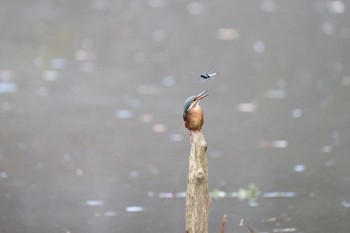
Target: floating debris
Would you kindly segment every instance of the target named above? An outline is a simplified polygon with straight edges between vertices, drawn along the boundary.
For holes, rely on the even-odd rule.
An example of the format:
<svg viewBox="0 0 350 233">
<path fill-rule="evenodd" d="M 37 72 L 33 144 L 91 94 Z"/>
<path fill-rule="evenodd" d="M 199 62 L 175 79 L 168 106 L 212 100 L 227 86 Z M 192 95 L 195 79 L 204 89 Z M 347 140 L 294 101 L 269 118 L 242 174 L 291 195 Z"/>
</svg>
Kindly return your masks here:
<svg viewBox="0 0 350 233">
<path fill-rule="evenodd" d="M 86 205 L 91 206 L 102 206 L 103 205 L 103 201 L 99 200 L 88 200 L 87 202 L 86 200 Z"/>
<path fill-rule="evenodd" d="M 244 219 L 241 219 L 240 224 L 241 227 L 243 227 L 243 226 L 247 228 L 248 229 L 250 233 L 257 233 L 257 231 L 251 227 L 251 226 L 246 223 Z"/>
<path fill-rule="evenodd" d="M 238 196 L 239 199 L 242 200 L 248 199 L 251 202 L 255 202 L 255 201 L 261 193 L 257 186 L 255 184 L 251 184 L 245 189 L 243 188 L 239 189 Z"/>
<path fill-rule="evenodd" d="M 239 34 L 238 30 L 233 28 L 219 28 L 217 31 L 216 35 L 218 39 L 223 40 L 233 40 L 238 38 Z"/>
<path fill-rule="evenodd" d="M 117 110 L 115 114 L 115 116 L 119 119 L 130 119 L 132 116 L 132 114 L 130 110 L 124 109 L 119 109 L 121 110 Z"/>
<path fill-rule="evenodd" d="M 214 189 L 211 193 L 210 191 L 210 196 L 215 199 L 223 198 L 228 197 L 239 198 L 240 201 L 244 200 L 248 200 L 249 202 L 249 206 L 254 207 L 258 206 L 258 204 L 256 201 L 259 195 L 260 195 L 260 191 L 255 184 L 251 184 L 245 189 L 246 188 L 241 188 L 237 191 L 239 192 L 232 192 L 229 196 L 229 194 L 221 190 L 217 189 Z"/>
<path fill-rule="evenodd" d="M 4 82 L 0 82 L 0 93 L 16 93 L 17 91 L 17 85 L 15 83 L 8 81 L 2 81 Z"/>
<path fill-rule="evenodd" d="M 295 197 L 296 195 L 296 193 L 294 192 L 264 192 L 262 196 L 266 198 L 271 198 L 286 197 Z"/>
<path fill-rule="evenodd" d="M 238 103 L 237 109 L 238 111 L 243 112 L 252 112 L 256 111 L 257 107 L 258 106 L 254 103 L 240 103 L 239 105 Z"/>
<path fill-rule="evenodd" d="M 277 140 L 271 141 L 262 140 L 258 141 L 258 147 L 265 148 L 286 148 L 288 145 L 288 141 L 284 140 Z"/>
<path fill-rule="evenodd" d="M 129 206 L 125 208 L 125 211 L 128 212 L 140 212 L 144 211 L 144 208 L 140 206 Z"/>
<path fill-rule="evenodd" d="M 226 197 L 227 196 L 226 192 L 222 191 L 218 189 L 214 189 L 211 193 L 210 191 L 210 196 L 215 199 L 222 198 Z"/>
</svg>

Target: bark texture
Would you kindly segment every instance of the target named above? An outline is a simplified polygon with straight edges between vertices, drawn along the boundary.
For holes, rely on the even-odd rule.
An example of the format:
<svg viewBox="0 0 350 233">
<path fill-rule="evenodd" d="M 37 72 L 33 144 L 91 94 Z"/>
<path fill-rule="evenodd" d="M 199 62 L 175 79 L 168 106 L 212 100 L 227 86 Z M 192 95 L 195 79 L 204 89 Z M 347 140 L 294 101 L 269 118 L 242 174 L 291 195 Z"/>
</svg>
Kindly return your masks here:
<svg viewBox="0 0 350 233">
<path fill-rule="evenodd" d="M 189 161 L 189 168 L 187 188 L 186 197 L 186 233 L 208 233 L 208 217 L 210 205 L 210 200 L 208 188 L 208 173 L 207 158 L 206 154 L 207 146 L 204 136 L 202 132 L 192 132 L 191 139 L 191 145 Z"/>
</svg>

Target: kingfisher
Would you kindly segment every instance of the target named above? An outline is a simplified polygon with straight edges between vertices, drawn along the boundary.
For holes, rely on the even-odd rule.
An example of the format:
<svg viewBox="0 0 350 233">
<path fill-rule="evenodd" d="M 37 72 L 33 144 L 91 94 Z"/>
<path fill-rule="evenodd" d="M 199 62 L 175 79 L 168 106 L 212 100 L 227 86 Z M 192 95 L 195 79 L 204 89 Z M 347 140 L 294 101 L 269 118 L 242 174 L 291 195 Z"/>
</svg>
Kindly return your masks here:
<svg viewBox="0 0 350 233">
<path fill-rule="evenodd" d="M 200 131 L 202 127 L 204 122 L 203 111 L 201 107 L 199 105 L 200 100 L 209 95 L 209 94 L 208 90 L 206 90 L 196 95 L 189 97 L 185 100 L 183 118 L 185 123 L 185 127 L 191 131 L 189 132 L 196 131 Z"/>
</svg>

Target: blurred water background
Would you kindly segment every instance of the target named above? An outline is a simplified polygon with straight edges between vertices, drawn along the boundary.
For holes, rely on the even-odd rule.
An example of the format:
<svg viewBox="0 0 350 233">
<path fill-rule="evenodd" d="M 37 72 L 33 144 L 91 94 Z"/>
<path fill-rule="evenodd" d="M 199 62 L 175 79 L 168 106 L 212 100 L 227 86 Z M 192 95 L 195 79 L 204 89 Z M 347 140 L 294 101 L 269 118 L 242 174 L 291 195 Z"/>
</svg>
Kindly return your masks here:
<svg viewBox="0 0 350 233">
<path fill-rule="evenodd" d="M 208 89 L 212 94 L 200 103 L 205 112 L 205 123 L 203 129 L 208 144 L 209 188 L 213 194 L 209 225 L 210 232 L 219 232 L 222 214 L 228 214 L 227 232 L 248 232 L 238 226 L 241 217 L 260 232 L 327 232 L 348 233 L 350 229 L 350 68 L 350 6 L 348 1 L 324 1 L 225 0 L 215 1 L 154 0 L 45 0 L 1 0 L 0 21 L 0 233 L 39 233 L 43 232 L 80 233 L 127 233 L 184 232 L 185 195 L 188 166 L 189 135 L 182 122 L 183 102 L 187 97 Z M 202 80 L 198 75 L 211 69 L 220 73 L 213 79 Z M 259 195 L 251 200 L 239 200 L 251 186 Z"/>
</svg>

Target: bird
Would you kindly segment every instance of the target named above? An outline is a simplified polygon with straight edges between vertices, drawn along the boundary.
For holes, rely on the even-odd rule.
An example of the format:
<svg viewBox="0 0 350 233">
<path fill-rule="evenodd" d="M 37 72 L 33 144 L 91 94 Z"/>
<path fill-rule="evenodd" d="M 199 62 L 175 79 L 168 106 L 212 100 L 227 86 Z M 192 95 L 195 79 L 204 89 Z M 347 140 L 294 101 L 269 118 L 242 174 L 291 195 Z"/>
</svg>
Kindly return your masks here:
<svg viewBox="0 0 350 233">
<path fill-rule="evenodd" d="M 209 95 L 208 89 L 196 95 L 187 98 L 184 103 L 184 107 L 183 118 L 185 126 L 190 132 L 192 135 L 192 132 L 200 131 L 204 123 L 203 110 L 199 105 L 200 100 L 204 98 Z"/>
</svg>

